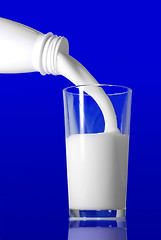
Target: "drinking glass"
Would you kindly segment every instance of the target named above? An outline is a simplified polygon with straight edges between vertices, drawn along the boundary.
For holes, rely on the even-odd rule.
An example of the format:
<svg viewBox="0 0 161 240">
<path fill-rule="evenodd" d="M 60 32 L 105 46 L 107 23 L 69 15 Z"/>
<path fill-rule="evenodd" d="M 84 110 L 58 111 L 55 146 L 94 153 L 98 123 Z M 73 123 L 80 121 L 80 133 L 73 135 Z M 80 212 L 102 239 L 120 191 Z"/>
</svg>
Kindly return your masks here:
<svg viewBox="0 0 161 240">
<path fill-rule="evenodd" d="M 121 218 L 126 216 L 126 203 L 127 183 L 128 163 L 129 141 L 130 126 L 131 104 L 132 90 L 127 87 L 103 84 L 98 84 L 94 85 L 86 85 L 69 87 L 63 90 L 65 123 L 66 147 L 67 170 L 68 184 L 69 216 L 79 218 L 83 217 L 88 218 Z M 105 120 L 105 112 L 103 112 L 101 108 L 105 104 L 112 105 L 113 111 L 107 113 L 107 117 Z M 112 129 L 112 124 L 116 119 L 116 129 Z"/>
</svg>

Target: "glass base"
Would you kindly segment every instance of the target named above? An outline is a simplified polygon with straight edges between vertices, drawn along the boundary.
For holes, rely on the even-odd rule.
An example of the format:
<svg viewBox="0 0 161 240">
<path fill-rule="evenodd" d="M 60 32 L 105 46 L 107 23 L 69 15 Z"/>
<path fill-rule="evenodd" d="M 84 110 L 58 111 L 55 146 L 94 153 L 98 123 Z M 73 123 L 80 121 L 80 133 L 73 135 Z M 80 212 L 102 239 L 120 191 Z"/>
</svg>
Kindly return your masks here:
<svg viewBox="0 0 161 240">
<path fill-rule="evenodd" d="M 79 219 L 85 218 L 86 219 L 94 219 L 92 220 L 99 219 L 114 219 L 119 218 L 124 219 L 126 215 L 126 209 L 116 210 L 85 210 L 69 209 L 70 220 L 75 220 L 76 218 Z"/>
</svg>

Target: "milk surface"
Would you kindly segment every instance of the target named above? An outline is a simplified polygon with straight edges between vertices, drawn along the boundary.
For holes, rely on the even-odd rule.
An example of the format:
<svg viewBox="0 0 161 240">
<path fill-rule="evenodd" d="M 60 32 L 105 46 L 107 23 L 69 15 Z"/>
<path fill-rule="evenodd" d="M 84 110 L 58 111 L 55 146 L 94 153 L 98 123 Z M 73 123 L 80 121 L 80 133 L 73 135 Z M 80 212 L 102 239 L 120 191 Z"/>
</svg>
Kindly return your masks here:
<svg viewBox="0 0 161 240">
<path fill-rule="evenodd" d="M 128 165 L 128 157 L 129 139 L 128 135 L 117 133 L 100 133 L 98 134 L 78 134 L 70 136 L 66 140 L 67 160 L 68 180 L 68 184 L 69 206 L 70 209 L 89 210 L 101 210 L 110 209 L 117 210 L 125 208 L 126 204 L 127 171 Z"/>
</svg>

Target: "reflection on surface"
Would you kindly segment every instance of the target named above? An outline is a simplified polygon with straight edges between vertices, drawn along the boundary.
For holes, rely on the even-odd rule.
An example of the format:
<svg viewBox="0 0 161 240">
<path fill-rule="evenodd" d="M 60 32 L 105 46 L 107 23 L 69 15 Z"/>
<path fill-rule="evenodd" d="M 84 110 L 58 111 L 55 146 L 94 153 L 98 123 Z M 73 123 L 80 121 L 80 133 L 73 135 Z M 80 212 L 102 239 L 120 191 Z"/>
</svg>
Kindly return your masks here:
<svg viewBox="0 0 161 240">
<path fill-rule="evenodd" d="M 126 221 L 112 221 L 100 220 L 102 221 L 97 220 L 97 221 L 92 220 L 90 221 L 70 221 L 69 224 L 68 240 L 90 240 L 88 239 L 95 240 L 126 240 L 127 238 L 127 232 L 126 225 Z"/>
</svg>

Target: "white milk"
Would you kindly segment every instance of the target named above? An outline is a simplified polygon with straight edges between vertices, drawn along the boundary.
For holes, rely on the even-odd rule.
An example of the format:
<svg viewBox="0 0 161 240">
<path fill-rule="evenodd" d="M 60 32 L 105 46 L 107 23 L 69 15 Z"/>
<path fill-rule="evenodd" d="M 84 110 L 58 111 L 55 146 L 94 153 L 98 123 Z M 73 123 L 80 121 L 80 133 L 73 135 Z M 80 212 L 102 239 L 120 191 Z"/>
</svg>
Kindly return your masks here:
<svg viewBox="0 0 161 240">
<path fill-rule="evenodd" d="M 77 61 L 69 55 L 64 53 L 59 53 L 57 57 L 57 69 L 58 73 L 64 76 L 76 85 L 97 84 L 99 84 L 98 83 L 92 75 L 88 72 L 86 68 L 85 68 Z M 117 126 L 117 121 L 114 108 L 110 100 L 103 90 L 102 88 L 98 87 L 86 86 L 83 90 L 89 94 L 96 102 L 100 108 L 103 114 L 105 122 L 105 132 L 114 132 L 118 131 Z"/>
<path fill-rule="evenodd" d="M 99 106 L 103 114 L 105 122 L 105 132 L 98 134 L 79 134 L 70 136 L 66 140 L 67 162 L 68 177 L 69 209 L 88 210 L 102 210 L 109 209 L 117 210 L 125 208 L 126 204 L 127 169 L 128 165 L 128 155 L 129 137 L 126 135 L 120 134 L 117 128 L 117 120 L 113 106 L 110 100 L 103 90 L 102 88 L 89 86 L 82 89 L 90 95 L 96 102 Z M 57 62 L 57 71 L 71 81 L 76 85 L 98 84 L 91 74 L 78 62 L 73 58 L 67 54 L 58 53 Z"/>
<path fill-rule="evenodd" d="M 126 135 L 118 133 L 102 133 L 98 134 L 78 134 L 70 136 L 66 140 L 67 158 L 68 180 L 69 206 L 70 209 L 88 210 L 100 210 L 111 209 L 116 210 L 125 208 L 126 204 L 126 193 L 127 179 L 128 157 L 129 137 Z"/>
</svg>

